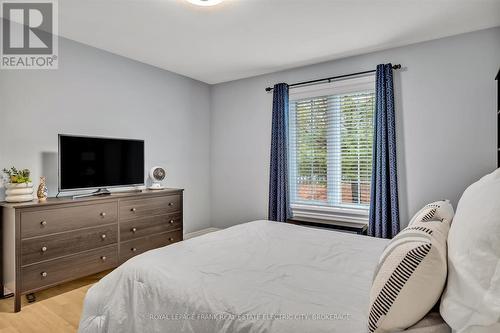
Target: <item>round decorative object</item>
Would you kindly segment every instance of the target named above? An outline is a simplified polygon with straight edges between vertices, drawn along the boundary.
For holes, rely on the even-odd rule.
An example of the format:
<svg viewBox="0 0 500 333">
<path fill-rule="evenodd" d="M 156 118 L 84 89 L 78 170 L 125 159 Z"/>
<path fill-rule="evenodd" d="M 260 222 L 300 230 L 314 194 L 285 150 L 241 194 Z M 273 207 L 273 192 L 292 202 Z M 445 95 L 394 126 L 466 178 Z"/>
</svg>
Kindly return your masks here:
<svg viewBox="0 0 500 333">
<path fill-rule="evenodd" d="M 166 171 L 164 168 L 157 166 L 153 167 L 152 167 L 149 173 L 149 175 L 152 181 L 152 185 L 148 188 L 155 190 L 162 189 L 164 188 L 161 183 L 165 178 L 166 176 Z"/>
<path fill-rule="evenodd" d="M 25 202 L 33 200 L 33 183 L 9 183 L 5 185 L 6 189 L 6 196 L 5 201 L 14 203 L 17 202 Z"/>
<path fill-rule="evenodd" d="M 157 181 L 163 181 L 166 175 L 166 171 L 163 168 L 159 167 L 153 167 L 150 172 L 150 174 L 151 178 Z"/>
</svg>

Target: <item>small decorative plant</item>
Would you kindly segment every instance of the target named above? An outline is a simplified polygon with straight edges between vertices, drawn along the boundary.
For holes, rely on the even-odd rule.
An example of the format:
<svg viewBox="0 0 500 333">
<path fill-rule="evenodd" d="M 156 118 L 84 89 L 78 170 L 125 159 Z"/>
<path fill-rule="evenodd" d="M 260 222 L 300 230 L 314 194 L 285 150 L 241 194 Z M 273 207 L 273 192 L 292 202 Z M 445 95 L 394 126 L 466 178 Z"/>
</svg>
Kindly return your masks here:
<svg viewBox="0 0 500 333">
<path fill-rule="evenodd" d="M 31 183 L 30 175 L 30 171 L 29 169 L 25 169 L 19 170 L 14 167 L 12 167 L 9 169 L 3 168 L 3 172 L 8 176 L 10 183 L 14 184 Z"/>
</svg>

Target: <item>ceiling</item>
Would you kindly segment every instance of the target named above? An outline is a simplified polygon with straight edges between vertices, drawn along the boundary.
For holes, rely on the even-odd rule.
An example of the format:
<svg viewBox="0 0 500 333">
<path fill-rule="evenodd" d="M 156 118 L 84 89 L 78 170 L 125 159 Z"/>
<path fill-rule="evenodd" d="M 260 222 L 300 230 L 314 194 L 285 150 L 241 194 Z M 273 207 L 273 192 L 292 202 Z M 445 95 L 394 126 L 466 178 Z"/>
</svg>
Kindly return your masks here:
<svg viewBox="0 0 500 333">
<path fill-rule="evenodd" d="M 212 84 L 273 72 L 290 68 L 467 32 L 500 25 L 500 0 L 226 0 L 219 5 L 211 7 L 198 7 L 184 0 L 59 0 L 59 31 L 62 36 L 133 59 Z"/>
</svg>

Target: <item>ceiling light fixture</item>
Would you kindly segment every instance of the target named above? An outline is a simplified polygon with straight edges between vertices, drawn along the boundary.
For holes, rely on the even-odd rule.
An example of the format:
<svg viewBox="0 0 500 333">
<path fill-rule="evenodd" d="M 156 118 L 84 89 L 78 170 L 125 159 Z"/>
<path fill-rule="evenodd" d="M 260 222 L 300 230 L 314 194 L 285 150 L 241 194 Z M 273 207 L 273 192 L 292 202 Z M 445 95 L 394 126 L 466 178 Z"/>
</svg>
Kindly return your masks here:
<svg viewBox="0 0 500 333">
<path fill-rule="evenodd" d="M 200 6 L 213 6 L 221 3 L 224 0 L 186 0 L 192 4 Z"/>
</svg>

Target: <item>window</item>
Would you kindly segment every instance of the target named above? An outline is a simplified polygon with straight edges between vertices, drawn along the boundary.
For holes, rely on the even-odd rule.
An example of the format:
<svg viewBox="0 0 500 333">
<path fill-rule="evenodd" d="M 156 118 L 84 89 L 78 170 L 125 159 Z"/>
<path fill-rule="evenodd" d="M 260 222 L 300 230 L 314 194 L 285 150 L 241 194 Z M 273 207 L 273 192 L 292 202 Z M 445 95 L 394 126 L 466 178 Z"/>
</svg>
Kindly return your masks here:
<svg viewBox="0 0 500 333">
<path fill-rule="evenodd" d="M 290 93 L 289 142 L 291 203 L 295 216 L 307 216 L 317 218 L 326 218 L 349 222 L 366 223 L 370 200 L 370 192 L 375 94 L 374 76 L 370 76 L 293 89 Z"/>
</svg>

